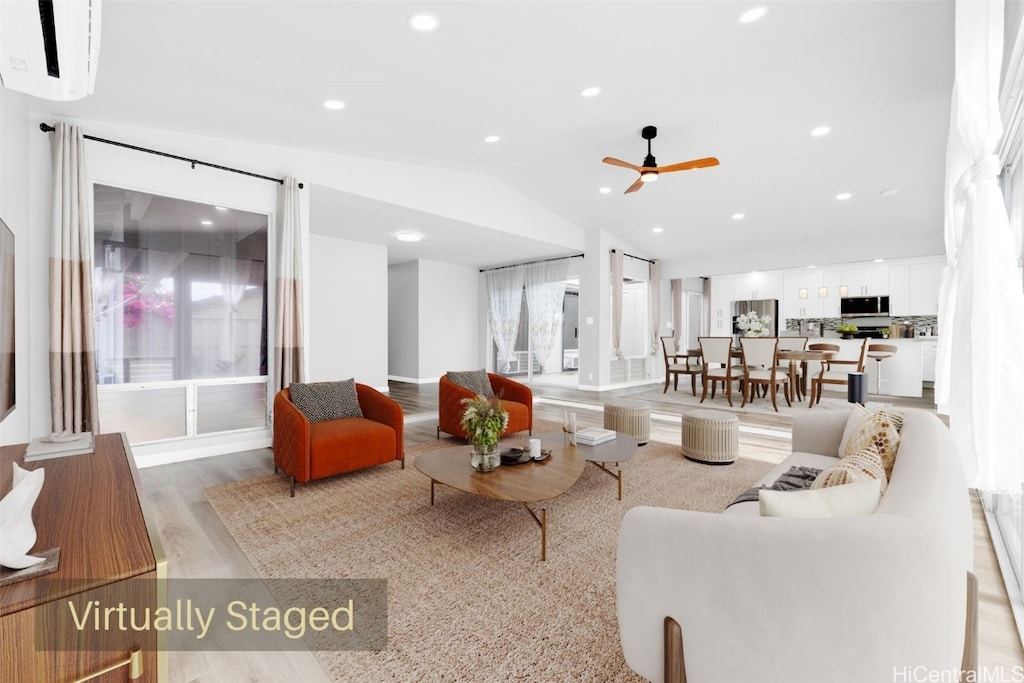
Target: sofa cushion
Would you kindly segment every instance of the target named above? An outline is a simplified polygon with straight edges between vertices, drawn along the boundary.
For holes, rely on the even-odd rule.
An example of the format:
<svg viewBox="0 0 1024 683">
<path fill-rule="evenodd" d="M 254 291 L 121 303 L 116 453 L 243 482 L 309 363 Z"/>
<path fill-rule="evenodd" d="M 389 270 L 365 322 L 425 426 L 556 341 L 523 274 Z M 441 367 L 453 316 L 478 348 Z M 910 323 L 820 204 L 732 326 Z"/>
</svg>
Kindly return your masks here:
<svg viewBox="0 0 1024 683">
<path fill-rule="evenodd" d="M 887 484 L 887 480 L 881 456 L 876 446 L 872 443 L 861 450 L 841 459 L 834 465 L 822 471 L 815 479 L 810 488 L 816 489 L 842 485 L 876 478 L 880 483 L 880 492 L 884 494 Z"/>
<path fill-rule="evenodd" d="M 856 430 L 847 442 L 845 451 L 840 454 L 844 457 L 860 451 L 872 444 L 876 447 L 882 460 L 886 480 L 891 477 L 893 467 L 899 446 L 900 438 L 899 428 L 902 427 L 902 417 L 885 411 L 878 411 L 860 423 Z"/>
<path fill-rule="evenodd" d="M 813 518 L 854 516 L 871 514 L 876 509 L 880 496 L 880 480 L 870 480 L 825 488 L 800 491 L 780 491 L 762 490 L 760 498 L 760 516 Z"/>
<path fill-rule="evenodd" d="M 361 417 L 357 418 L 319 422 L 311 425 L 310 434 L 310 479 L 316 479 L 389 462 L 395 459 L 397 437 L 393 427 Z"/>
<path fill-rule="evenodd" d="M 782 462 L 774 467 L 763 477 L 754 486 L 770 486 L 794 466 L 823 470 L 835 464 L 839 460 L 834 456 L 829 456 L 818 454 L 798 451 L 793 453 Z M 755 517 L 759 515 L 759 506 L 757 501 L 749 501 L 730 505 L 720 514 L 731 515 L 750 516 Z M 832 411 L 823 411 L 824 414 Z"/>
<path fill-rule="evenodd" d="M 883 410 L 889 414 L 898 432 L 902 428 L 903 421 L 902 414 L 892 409 L 891 404 L 869 402 L 867 405 L 853 404 L 841 438 L 838 454 L 841 458 L 848 453 L 847 448 L 849 441 L 857 431 L 861 424 L 879 411 Z"/>
<path fill-rule="evenodd" d="M 313 423 L 346 418 L 355 418 L 363 416 L 358 400 L 354 379 L 333 382 L 303 383 L 290 383 L 289 388 L 289 395 L 293 404 Z"/>
<path fill-rule="evenodd" d="M 453 383 L 469 390 L 476 394 L 489 398 L 493 398 L 494 394 L 486 370 L 482 369 L 473 371 L 447 371 L 447 378 Z"/>
</svg>

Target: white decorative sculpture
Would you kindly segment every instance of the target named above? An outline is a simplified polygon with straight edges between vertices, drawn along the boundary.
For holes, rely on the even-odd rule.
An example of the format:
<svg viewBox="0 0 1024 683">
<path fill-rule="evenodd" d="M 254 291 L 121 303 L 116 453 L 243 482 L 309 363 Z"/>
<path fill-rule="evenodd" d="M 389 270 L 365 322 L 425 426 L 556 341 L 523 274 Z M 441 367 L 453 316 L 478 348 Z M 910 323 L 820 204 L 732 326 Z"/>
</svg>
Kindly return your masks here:
<svg viewBox="0 0 1024 683">
<path fill-rule="evenodd" d="M 41 491 L 44 479 L 44 472 L 42 468 L 32 471 L 21 468 L 13 462 L 13 489 L 0 501 L 0 565 L 13 569 L 22 569 L 41 563 L 45 558 L 26 555 L 36 541 L 37 535 L 32 519 L 32 509 Z"/>
</svg>

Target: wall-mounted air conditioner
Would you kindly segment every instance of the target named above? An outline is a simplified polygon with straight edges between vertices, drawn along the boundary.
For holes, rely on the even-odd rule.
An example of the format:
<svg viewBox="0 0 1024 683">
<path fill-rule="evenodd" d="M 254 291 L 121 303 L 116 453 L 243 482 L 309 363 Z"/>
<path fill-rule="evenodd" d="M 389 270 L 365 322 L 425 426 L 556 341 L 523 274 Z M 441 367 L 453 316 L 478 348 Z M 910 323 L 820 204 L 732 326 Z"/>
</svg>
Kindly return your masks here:
<svg viewBox="0 0 1024 683">
<path fill-rule="evenodd" d="M 4 87 L 44 99 L 65 101 L 83 98 L 93 92 L 99 51 L 101 0 L 0 0 L 0 79 Z"/>
</svg>

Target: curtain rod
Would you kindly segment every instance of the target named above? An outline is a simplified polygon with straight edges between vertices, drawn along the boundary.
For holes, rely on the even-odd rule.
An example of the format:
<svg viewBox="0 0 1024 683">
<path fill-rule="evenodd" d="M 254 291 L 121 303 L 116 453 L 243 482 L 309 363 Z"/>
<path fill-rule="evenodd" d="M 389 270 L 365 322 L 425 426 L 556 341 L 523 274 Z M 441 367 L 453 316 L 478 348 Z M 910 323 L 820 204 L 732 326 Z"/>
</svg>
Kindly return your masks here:
<svg viewBox="0 0 1024 683">
<path fill-rule="evenodd" d="M 284 183 L 284 179 L 277 178 L 216 164 L 188 158 L 160 151 L 111 140 L 83 134 L 85 139 L 164 157 L 187 162 L 194 168 L 199 165 L 282 184 Z M 42 132 L 47 133 L 54 131 L 56 127 L 42 122 L 39 127 Z M 305 185 L 299 182 L 298 186 L 301 190 Z"/>
<path fill-rule="evenodd" d="M 647 262 L 652 264 L 656 262 L 656 260 L 649 259 L 633 255 L 623 252 L 623 256 Z M 610 249 L 610 253 L 614 253 L 618 250 L 614 249 Z"/>
<path fill-rule="evenodd" d="M 557 257 L 546 259 L 533 261 L 522 263 L 490 268 L 486 268 L 478 269 L 480 273 L 504 269 L 519 267 L 523 266 L 556 261 L 577 258 L 584 258 L 584 254 L 580 253 L 580 254 L 562 257 Z"/>
</svg>

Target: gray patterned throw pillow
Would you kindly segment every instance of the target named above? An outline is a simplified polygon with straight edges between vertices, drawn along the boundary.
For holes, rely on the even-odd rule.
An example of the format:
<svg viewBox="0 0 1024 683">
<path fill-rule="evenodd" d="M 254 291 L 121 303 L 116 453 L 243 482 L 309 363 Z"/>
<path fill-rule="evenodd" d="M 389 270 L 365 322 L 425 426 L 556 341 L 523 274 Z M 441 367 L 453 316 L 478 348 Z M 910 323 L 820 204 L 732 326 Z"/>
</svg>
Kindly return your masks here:
<svg viewBox="0 0 1024 683">
<path fill-rule="evenodd" d="M 463 387 L 479 395 L 489 398 L 493 398 L 494 394 L 485 369 L 473 371 L 451 371 L 447 372 L 447 376 L 450 381 L 455 384 Z"/>
<path fill-rule="evenodd" d="M 291 400 L 302 413 L 313 423 L 344 418 L 362 417 L 354 379 L 334 382 L 302 383 L 291 383 L 289 387 Z"/>
</svg>

